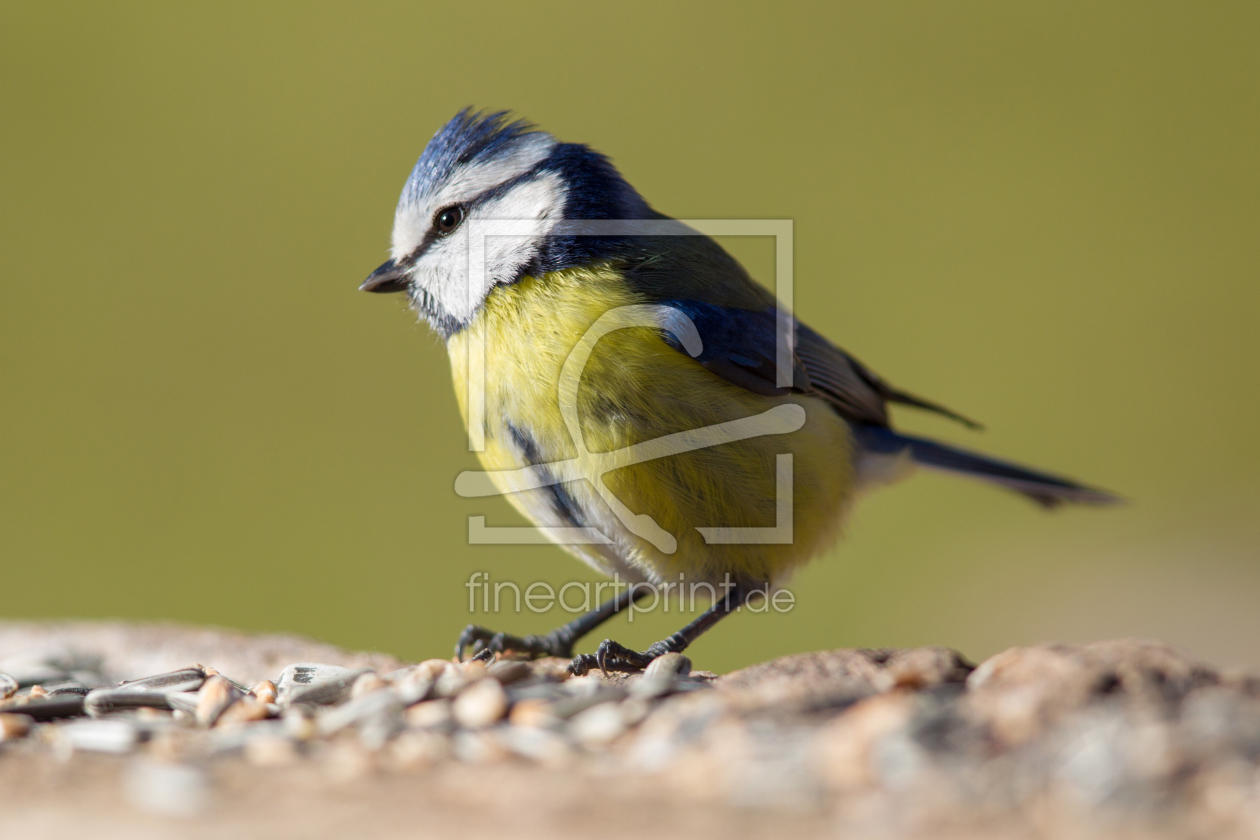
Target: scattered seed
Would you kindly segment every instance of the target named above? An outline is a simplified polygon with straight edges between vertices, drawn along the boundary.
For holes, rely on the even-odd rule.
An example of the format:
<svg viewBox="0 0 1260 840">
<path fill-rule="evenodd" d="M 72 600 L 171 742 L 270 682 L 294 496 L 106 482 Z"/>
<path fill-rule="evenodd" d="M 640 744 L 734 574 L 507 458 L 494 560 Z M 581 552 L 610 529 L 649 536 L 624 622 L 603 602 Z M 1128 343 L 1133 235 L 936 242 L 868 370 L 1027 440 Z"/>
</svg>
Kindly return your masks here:
<svg viewBox="0 0 1260 840">
<path fill-rule="evenodd" d="M 139 691 L 188 692 L 199 690 L 213 669 L 206 669 L 199 665 L 194 665 L 189 667 L 140 679 L 124 682 L 119 685 L 120 689 Z"/>
<path fill-rule="evenodd" d="M 216 674 L 207 678 L 198 694 L 198 699 L 195 711 L 195 717 L 198 724 L 207 728 L 213 726 L 226 709 L 238 700 L 242 693 L 228 680 Z"/>
<path fill-rule="evenodd" d="M 277 682 L 278 699 L 281 705 L 292 703 L 304 703 L 318 705 L 334 705 L 344 701 L 350 695 L 355 679 L 369 669 L 354 669 L 315 663 L 299 663 L 285 668 Z"/>
<path fill-rule="evenodd" d="M 169 710 L 173 708 L 170 703 L 168 694 L 160 691 L 135 690 L 122 688 L 113 689 L 95 689 L 82 698 L 83 708 L 89 716 L 97 717 L 114 712 L 133 710 L 143 708 L 151 708 Z"/>
<path fill-rule="evenodd" d="M 15 713 L 0 713 L 0 741 L 14 740 L 25 737 L 29 732 L 34 720 L 30 715 Z"/>
<path fill-rule="evenodd" d="M 456 699 L 453 706 L 453 713 L 456 720 L 460 725 L 472 729 L 483 728 L 500 720 L 508 711 L 508 696 L 497 680 L 483 679 L 473 683 L 463 690 Z"/>
<path fill-rule="evenodd" d="M 259 702 L 266 704 L 275 704 L 277 697 L 277 687 L 271 680 L 263 680 L 253 687 L 250 692 Z"/>
</svg>

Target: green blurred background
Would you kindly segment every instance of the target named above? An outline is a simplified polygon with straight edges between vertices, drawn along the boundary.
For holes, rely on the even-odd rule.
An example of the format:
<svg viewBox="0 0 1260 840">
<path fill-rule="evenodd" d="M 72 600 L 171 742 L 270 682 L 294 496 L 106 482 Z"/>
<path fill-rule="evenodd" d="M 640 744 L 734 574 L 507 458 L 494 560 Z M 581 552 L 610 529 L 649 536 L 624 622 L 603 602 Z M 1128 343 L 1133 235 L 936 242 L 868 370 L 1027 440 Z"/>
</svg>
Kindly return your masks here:
<svg viewBox="0 0 1260 840">
<path fill-rule="evenodd" d="M 985 421 L 984 435 L 903 410 L 900 425 L 1108 486 L 1133 500 L 1126 508 L 1043 513 L 1016 497 L 957 479 L 924 475 L 861 504 L 844 544 L 797 576 L 793 613 L 737 617 L 694 646 L 698 666 L 723 671 L 779 654 L 833 646 L 953 645 L 975 659 L 1014 644 L 1131 635 L 1161 636 L 1219 664 L 1260 666 L 1260 400 L 1260 7 L 1253 3 L 849 3 L 838 6 L 621 4 L 59 4 L 10 2 L 0 14 L 0 559 L 0 617 L 131 617 L 293 632 L 410 657 L 445 656 L 469 615 L 465 582 L 478 569 L 501 581 L 596 579 L 555 547 L 468 546 L 466 517 L 484 513 L 490 525 L 522 524 L 504 499 L 459 499 L 452 480 L 472 467 L 440 344 L 397 299 L 358 293 L 355 286 L 385 258 L 396 195 L 429 136 L 461 106 L 511 108 L 559 136 L 605 150 L 656 208 L 682 218 L 794 218 L 796 307 L 803 318 L 899 385 Z M 609 635 L 640 647 L 677 627 L 674 613 L 613 622 Z M 540 632 L 568 616 L 476 616 L 504 630 Z M 768 241 L 729 243 L 770 283 Z"/>
</svg>

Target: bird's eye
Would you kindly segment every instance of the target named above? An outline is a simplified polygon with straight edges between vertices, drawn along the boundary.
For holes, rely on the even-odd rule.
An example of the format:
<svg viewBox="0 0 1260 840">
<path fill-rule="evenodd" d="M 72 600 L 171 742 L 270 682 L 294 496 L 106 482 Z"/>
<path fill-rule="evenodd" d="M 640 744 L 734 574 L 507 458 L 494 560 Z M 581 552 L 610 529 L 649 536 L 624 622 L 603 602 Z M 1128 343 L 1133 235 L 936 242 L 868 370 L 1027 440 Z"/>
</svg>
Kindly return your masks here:
<svg viewBox="0 0 1260 840">
<path fill-rule="evenodd" d="M 455 230 L 464 218 L 464 209 L 456 204 L 439 211 L 434 218 L 434 226 L 439 234 L 444 236 L 449 234 Z"/>
</svg>

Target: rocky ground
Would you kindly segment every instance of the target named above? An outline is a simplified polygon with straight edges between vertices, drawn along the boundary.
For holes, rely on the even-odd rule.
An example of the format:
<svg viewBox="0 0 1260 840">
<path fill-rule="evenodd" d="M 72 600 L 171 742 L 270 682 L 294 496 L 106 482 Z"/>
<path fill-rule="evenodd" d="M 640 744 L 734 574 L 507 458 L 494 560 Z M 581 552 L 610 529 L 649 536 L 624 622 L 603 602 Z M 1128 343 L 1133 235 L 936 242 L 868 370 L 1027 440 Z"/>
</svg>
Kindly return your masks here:
<svg viewBox="0 0 1260 840">
<path fill-rule="evenodd" d="M 406 664 L 380 654 L 354 654 L 299 639 L 149 624 L 0 624 L 0 833 L 5 836 L 212 837 L 244 835 L 391 837 L 421 833 L 502 836 L 862 836 L 889 838 L 1223 838 L 1260 836 L 1260 679 L 1218 671 L 1158 642 L 1130 641 L 1011 649 L 974 666 L 949 649 L 837 650 L 786 657 L 720 677 L 692 669 L 685 657 L 670 656 L 642 675 L 568 677 L 560 661 Z"/>
</svg>

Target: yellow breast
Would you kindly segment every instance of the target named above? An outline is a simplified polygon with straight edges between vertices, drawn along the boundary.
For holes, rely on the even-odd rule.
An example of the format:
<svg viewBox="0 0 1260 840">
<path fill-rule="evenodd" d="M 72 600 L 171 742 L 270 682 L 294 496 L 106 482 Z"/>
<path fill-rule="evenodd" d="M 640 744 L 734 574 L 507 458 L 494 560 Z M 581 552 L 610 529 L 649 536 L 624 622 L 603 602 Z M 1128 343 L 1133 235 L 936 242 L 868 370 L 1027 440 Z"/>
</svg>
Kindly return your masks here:
<svg viewBox="0 0 1260 840">
<path fill-rule="evenodd" d="M 765 397 L 734 386 L 666 343 L 653 325 L 612 329 L 596 340 L 592 325 L 609 330 L 609 312 L 642 318 L 642 303 L 610 265 L 561 271 L 495 289 L 473 321 L 448 342 L 457 393 L 466 421 L 469 415 L 468 358 L 484 356 L 483 464 L 513 503 L 554 537 L 565 528 L 596 529 L 608 543 L 564 546 L 604 572 L 661 581 L 730 579 L 755 585 L 783 580 L 792 569 L 820 551 L 836 535 L 852 489 L 852 445 L 847 425 L 822 401 L 810 396 Z M 542 488 L 528 484 L 541 473 L 565 480 Z"/>
</svg>

